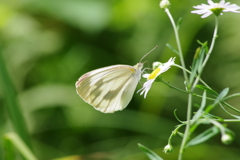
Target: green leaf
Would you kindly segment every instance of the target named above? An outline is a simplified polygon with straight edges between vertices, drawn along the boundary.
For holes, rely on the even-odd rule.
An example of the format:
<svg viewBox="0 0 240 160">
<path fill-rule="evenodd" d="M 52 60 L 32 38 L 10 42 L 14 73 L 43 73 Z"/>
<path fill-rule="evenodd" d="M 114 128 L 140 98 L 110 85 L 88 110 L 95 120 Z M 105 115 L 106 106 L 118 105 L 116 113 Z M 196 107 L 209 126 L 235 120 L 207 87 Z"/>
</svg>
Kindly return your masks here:
<svg viewBox="0 0 240 160">
<path fill-rule="evenodd" d="M 228 94 L 229 90 L 229 88 L 225 88 L 225 89 L 221 91 L 217 98 L 215 100 L 213 105 L 215 105 L 219 103 L 219 102 L 223 100 L 224 97 Z"/>
<path fill-rule="evenodd" d="M 177 22 L 177 29 L 178 31 L 182 23 L 182 18 L 181 16 Z"/>
<path fill-rule="evenodd" d="M 193 117 L 192 120 L 192 124 L 204 114 L 203 111 L 203 110 L 206 105 L 206 89 L 203 94 L 201 105 L 200 107 L 196 113 Z"/>
<path fill-rule="evenodd" d="M 192 65 L 191 70 L 192 70 L 191 73 L 190 77 L 189 82 L 192 83 L 194 79 L 195 76 L 196 78 L 196 76 L 201 74 L 203 67 L 202 68 L 203 61 L 208 49 L 207 50 L 207 46 L 206 43 L 202 43 L 204 44 L 200 44 L 203 46 L 197 48 L 194 56 Z"/>
<path fill-rule="evenodd" d="M 199 75 L 200 73 L 201 75 L 202 69 L 202 65 L 205 55 L 207 52 L 207 48 L 206 47 L 208 46 L 203 45 L 200 50 L 199 56 L 197 60 L 197 64 L 199 65 L 196 65 L 196 67 Z"/>
<path fill-rule="evenodd" d="M 212 137 L 219 133 L 220 132 L 218 128 L 214 126 L 211 128 L 210 128 L 197 136 L 187 143 L 187 144 L 185 148 L 190 147 L 188 146 L 193 146 L 204 142 L 208 140 Z"/>
<path fill-rule="evenodd" d="M 13 145 L 12 145 L 10 140 L 6 138 L 5 137 L 3 143 L 4 141 L 4 159 L 7 160 L 15 160 L 16 159 Z"/>
<path fill-rule="evenodd" d="M 190 85 L 193 81 L 195 76 L 196 78 L 197 74 L 196 75 L 197 70 L 196 67 L 192 67 L 191 70 L 189 81 Z"/>
<path fill-rule="evenodd" d="M 166 46 L 172 50 L 172 51 L 178 55 L 179 55 L 179 53 L 175 48 L 174 50 L 174 46 L 173 48 L 170 44 L 166 44 Z"/>
<path fill-rule="evenodd" d="M 196 85 L 196 88 L 198 88 L 202 90 L 206 90 L 207 92 L 208 93 L 209 93 L 215 96 L 218 96 L 218 93 L 210 88 L 202 85 Z"/>
<path fill-rule="evenodd" d="M 4 140 L 6 143 L 6 145 L 9 145 L 7 141 L 11 142 L 11 143 L 23 157 L 27 160 L 37 160 L 37 159 L 30 149 L 28 147 L 23 141 L 16 133 L 12 132 L 10 133 L 8 133 L 4 135 Z M 9 151 L 8 155 L 13 153 L 10 151 L 12 150 L 6 150 Z M 11 160 L 10 158 L 9 160 Z"/>
<path fill-rule="evenodd" d="M 220 117 L 207 113 L 205 113 L 204 116 L 204 118 L 213 119 L 218 119 L 220 121 L 224 121 L 224 119 Z"/>
<path fill-rule="evenodd" d="M 138 146 L 148 157 L 150 160 L 164 160 L 160 157 L 154 152 L 146 147 L 139 143 Z"/>
</svg>

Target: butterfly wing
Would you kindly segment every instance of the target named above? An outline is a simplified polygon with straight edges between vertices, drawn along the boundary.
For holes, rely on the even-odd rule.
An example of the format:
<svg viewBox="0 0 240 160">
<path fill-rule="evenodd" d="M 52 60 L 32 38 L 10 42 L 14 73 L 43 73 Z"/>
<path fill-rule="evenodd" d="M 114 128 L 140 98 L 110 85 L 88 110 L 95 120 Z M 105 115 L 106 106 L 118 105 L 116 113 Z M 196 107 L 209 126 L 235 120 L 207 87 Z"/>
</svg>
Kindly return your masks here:
<svg viewBox="0 0 240 160">
<path fill-rule="evenodd" d="M 124 109 L 128 104 L 132 98 L 135 89 L 137 85 L 141 75 L 142 64 L 138 62 L 138 64 L 134 66 L 124 65 L 117 65 L 101 68 L 87 73 L 80 77 L 76 84 L 77 92 L 82 99 L 91 105 L 96 109 L 102 112 L 107 113 L 112 113 L 116 111 Z"/>
</svg>

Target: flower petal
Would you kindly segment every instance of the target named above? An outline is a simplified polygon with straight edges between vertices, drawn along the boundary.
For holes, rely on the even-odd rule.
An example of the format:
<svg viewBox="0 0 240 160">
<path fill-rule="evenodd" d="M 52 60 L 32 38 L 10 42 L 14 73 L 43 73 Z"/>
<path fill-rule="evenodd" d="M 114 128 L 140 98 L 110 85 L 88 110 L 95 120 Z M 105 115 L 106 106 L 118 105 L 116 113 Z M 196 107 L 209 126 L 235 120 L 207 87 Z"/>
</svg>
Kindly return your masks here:
<svg viewBox="0 0 240 160">
<path fill-rule="evenodd" d="M 225 4 L 225 0 L 221 0 L 219 3 L 215 3 L 211 0 L 208 0 L 208 5 L 204 4 L 199 5 L 197 6 L 193 6 L 193 8 L 198 9 L 190 12 L 193 13 L 197 14 L 202 15 L 201 18 L 205 18 L 209 16 L 213 13 L 217 16 L 220 15 L 222 15 L 222 12 L 229 12 L 240 13 L 240 7 L 238 5 L 234 4 L 230 4 L 230 2 L 226 2 Z"/>
</svg>

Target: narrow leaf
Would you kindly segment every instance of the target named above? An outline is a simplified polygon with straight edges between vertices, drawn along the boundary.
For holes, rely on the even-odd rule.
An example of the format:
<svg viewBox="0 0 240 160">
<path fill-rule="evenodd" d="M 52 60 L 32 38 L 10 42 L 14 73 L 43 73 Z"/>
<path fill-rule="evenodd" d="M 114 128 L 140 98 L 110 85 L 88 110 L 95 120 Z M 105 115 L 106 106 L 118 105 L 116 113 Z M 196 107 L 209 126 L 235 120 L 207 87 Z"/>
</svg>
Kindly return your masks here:
<svg viewBox="0 0 240 160">
<path fill-rule="evenodd" d="M 181 16 L 177 22 L 177 29 L 178 31 L 182 23 L 182 18 Z"/>
<path fill-rule="evenodd" d="M 203 110 L 206 105 L 206 89 L 203 94 L 201 105 L 197 112 L 196 113 L 193 117 L 192 120 L 192 124 L 203 115 Z"/>
<path fill-rule="evenodd" d="M 16 159 L 15 155 L 14 148 L 9 139 L 8 138 L 4 138 L 3 140 L 4 144 L 3 142 L 4 146 L 4 159 L 7 160 L 15 160 Z"/>
<path fill-rule="evenodd" d="M 220 121 L 224 121 L 224 119 L 220 117 L 207 113 L 205 113 L 204 116 L 204 118 L 213 119 L 218 119 Z"/>
<path fill-rule="evenodd" d="M 160 157 L 154 152 L 146 147 L 139 143 L 138 146 L 148 157 L 150 160 L 164 160 Z"/>
<path fill-rule="evenodd" d="M 196 145 L 204 142 L 208 140 L 212 137 L 219 133 L 218 127 L 217 129 L 214 125 L 214 127 L 210 128 L 197 136 L 198 137 L 193 138 L 191 141 L 190 140 L 186 146 L 186 148 L 190 146 Z"/>
<path fill-rule="evenodd" d="M 28 147 L 23 141 L 16 133 L 12 132 L 10 133 L 8 133 L 4 135 L 4 137 L 5 139 L 10 141 L 17 150 L 20 154 L 21 153 L 22 156 L 25 157 L 26 160 L 37 160 L 37 159 L 30 149 Z"/>
<path fill-rule="evenodd" d="M 175 48 L 174 50 L 174 46 L 173 48 L 170 44 L 166 44 L 166 46 L 172 50 L 172 51 L 178 55 L 179 55 L 179 53 Z"/>
<path fill-rule="evenodd" d="M 200 50 L 198 61 L 198 66 L 196 66 L 198 71 L 198 74 L 201 74 L 202 70 L 202 64 L 205 56 L 207 52 L 207 50 L 206 46 L 202 46 Z"/>
<path fill-rule="evenodd" d="M 213 106 L 214 105 L 215 105 L 221 101 L 222 101 L 223 98 L 228 94 L 229 90 L 229 88 L 226 88 L 222 90 L 214 102 Z"/>
<path fill-rule="evenodd" d="M 195 66 L 194 63 L 192 68 L 191 66 L 191 71 L 189 81 L 189 83 L 192 83 L 194 79 L 194 77 L 197 77 L 196 71 L 197 73 L 197 68 L 193 66 Z"/>
<path fill-rule="evenodd" d="M 215 96 L 218 96 L 218 93 L 210 88 L 207 87 L 202 85 L 196 85 L 196 88 L 198 88 L 202 90 L 205 90 L 209 93 Z"/>
</svg>

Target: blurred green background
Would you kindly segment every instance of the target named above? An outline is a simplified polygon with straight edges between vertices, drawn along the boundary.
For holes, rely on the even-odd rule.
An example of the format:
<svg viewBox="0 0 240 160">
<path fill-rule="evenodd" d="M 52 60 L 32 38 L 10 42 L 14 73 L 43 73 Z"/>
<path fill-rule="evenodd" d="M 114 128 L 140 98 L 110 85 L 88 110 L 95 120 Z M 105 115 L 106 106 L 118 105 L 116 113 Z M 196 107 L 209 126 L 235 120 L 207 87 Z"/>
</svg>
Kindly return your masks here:
<svg viewBox="0 0 240 160">
<path fill-rule="evenodd" d="M 40 160 L 45 160 L 66 157 L 70 160 L 142 160 L 148 159 L 136 145 L 140 143 L 153 150 L 165 159 L 176 159 L 181 141 L 180 137 L 175 137 L 173 141 L 174 152 L 166 156 L 162 151 L 167 142 L 168 138 L 174 128 L 178 123 L 173 114 L 175 108 L 180 119 L 185 120 L 186 112 L 187 96 L 169 88 L 161 83 L 154 83 L 146 99 L 136 93 L 128 106 L 125 110 L 111 114 L 104 114 L 97 111 L 87 104 L 76 94 L 75 83 L 81 75 L 91 70 L 109 65 L 120 64 L 135 65 L 143 55 L 158 45 L 159 47 L 146 58 L 146 67 L 151 65 L 154 61 L 166 62 L 169 58 L 177 55 L 164 45 L 168 43 L 175 47 L 176 45 L 171 25 L 167 16 L 163 10 L 159 8 L 159 0 L 10 0 L 0 0 L 0 50 L 8 72 L 17 94 L 17 99 L 26 123 L 34 152 Z M 240 92 L 240 34 L 239 30 L 240 24 L 240 14 L 225 13 L 220 19 L 219 35 L 212 56 L 203 73 L 203 79 L 214 89 L 219 92 L 226 87 L 230 87 L 230 93 Z M 190 67 L 195 50 L 198 46 L 196 39 L 210 42 L 214 27 L 214 16 L 203 19 L 198 15 L 190 13 L 192 7 L 201 3 L 206 3 L 206 0 L 172 0 L 171 12 L 176 21 L 183 16 L 183 20 L 180 30 L 180 35 L 187 67 Z M 187 149 L 184 155 L 185 160 L 207 160 L 211 159 L 226 160 L 236 160 L 240 159 L 239 149 L 240 145 L 240 124 L 230 122 L 227 126 L 235 132 L 236 138 L 232 144 L 227 146 L 222 144 L 219 135 L 203 144 Z M 14 130 L 7 110 L 6 97 L 2 89 L 6 84 L 0 83 L 0 133 L 1 137 L 5 134 Z M 184 88 L 184 81 L 181 70 L 173 67 L 168 72 L 164 73 L 163 79 L 178 87 Z M 231 118 L 218 106 L 213 113 L 224 118 Z M 232 105 L 239 109 L 240 98 L 235 98 L 228 101 Z M 0 157 L 3 156 L 2 137 L 0 147 Z M 231 0 L 231 2 L 240 5 L 239 0 Z M 199 133 L 208 126 L 205 126 L 196 131 Z M 175 63 L 180 64 L 178 56 Z M 196 104 L 201 99 L 195 98 Z M 141 89 L 140 84 L 137 89 Z"/>
</svg>

